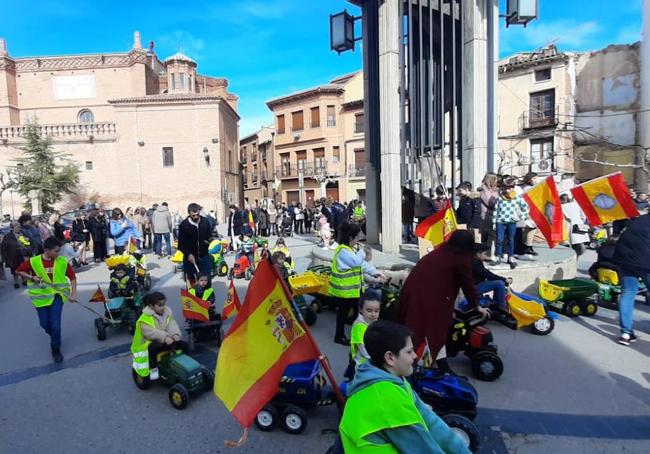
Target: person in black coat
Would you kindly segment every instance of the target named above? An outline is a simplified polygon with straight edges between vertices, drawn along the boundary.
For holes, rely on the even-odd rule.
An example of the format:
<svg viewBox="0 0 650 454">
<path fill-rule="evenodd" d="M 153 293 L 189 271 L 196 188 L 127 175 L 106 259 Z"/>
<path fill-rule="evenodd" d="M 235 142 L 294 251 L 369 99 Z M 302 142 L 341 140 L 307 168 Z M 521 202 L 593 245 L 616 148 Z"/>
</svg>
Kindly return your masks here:
<svg viewBox="0 0 650 454">
<path fill-rule="evenodd" d="M 106 242 L 108 235 L 108 224 L 105 216 L 96 209 L 91 211 L 88 221 L 88 229 L 90 230 L 90 234 L 93 240 L 93 251 L 94 261 L 97 263 L 104 260 L 108 257 Z"/>
<path fill-rule="evenodd" d="M 478 229 L 480 225 L 480 199 L 477 197 L 473 197 L 471 191 L 472 190 L 471 186 L 468 182 L 464 182 L 457 186 L 457 190 L 459 197 L 459 202 L 458 207 L 456 210 L 456 219 L 459 224 L 465 224 L 468 230 L 471 229 Z"/>
<path fill-rule="evenodd" d="M 234 251 L 238 250 L 239 242 L 239 238 L 242 233 L 242 229 L 243 221 L 242 214 L 236 205 L 232 204 L 229 208 L 230 212 L 228 219 L 228 235 L 231 240 L 231 250 Z"/>
<path fill-rule="evenodd" d="M 194 286 L 197 274 L 211 276 L 214 263 L 212 256 L 209 254 L 208 249 L 211 233 L 210 224 L 207 219 L 200 215 L 202 207 L 194 202 L 188 205 L 188 216 L 179 226 L 178 248 L 183 254 L 183 270 L 192 287 Z M 208 282 L 208 286 L 211 287 L 211 278 Z"/>
<path fill-rule="evenodd" d="M 622 290 L 619 302 L 619 322 L 621 331 L 620 344 L 627 345 L 636 340 L 633 330 L 633 313 L 635 300 L 639 287 L 639 279 L 644 280 L 646 287 L 650 289 L 650 214 L 645 214 L 630 222 L 627 228 L 622 234 L 616 245 L 613 260 L 620 270 L 619 277 L 622 286 Z M 650 295 L 646 292 L 646 302 L 650 305 Z"/>
<path fill-rule="evenodd" d="M 88 221 L 85 212 L 79 211 L 77 214 L 76 218 L 72 223 L 71 240 L 75 249 L 80 247 L 79 258 L 79 262 L 83 265 L 87 265 L 86 256 L 86 252 L 89 244 L 90 236 L 90 232 L 88 226 Z"/>
</svg>

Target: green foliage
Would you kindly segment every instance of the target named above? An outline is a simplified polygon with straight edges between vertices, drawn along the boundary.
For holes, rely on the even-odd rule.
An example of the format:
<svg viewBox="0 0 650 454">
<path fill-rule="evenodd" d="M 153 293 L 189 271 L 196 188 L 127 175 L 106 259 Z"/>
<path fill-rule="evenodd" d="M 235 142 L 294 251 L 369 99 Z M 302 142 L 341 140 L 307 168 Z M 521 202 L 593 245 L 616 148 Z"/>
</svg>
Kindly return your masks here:
<svg viewBox="0 0 650 454">
<path fill-rule="evenodd" d="M 17 187 L 20 194 L 26 198 L 31 190 L 40 190 L 41 211 L 45 212 L 52 209 L 52 205 L 60 201 L 64 194 L 70 194 L 75 190 L 79 181 L 79 171 L 77 166 L 67 158 L 67 154 L 53 150 L 50 137 L 41 138 L 37 123 L 29 123 L 25 135 L 28 144 L 22 148 L 23 156 L 16 160 L 20 171 Z"/>
</svg>

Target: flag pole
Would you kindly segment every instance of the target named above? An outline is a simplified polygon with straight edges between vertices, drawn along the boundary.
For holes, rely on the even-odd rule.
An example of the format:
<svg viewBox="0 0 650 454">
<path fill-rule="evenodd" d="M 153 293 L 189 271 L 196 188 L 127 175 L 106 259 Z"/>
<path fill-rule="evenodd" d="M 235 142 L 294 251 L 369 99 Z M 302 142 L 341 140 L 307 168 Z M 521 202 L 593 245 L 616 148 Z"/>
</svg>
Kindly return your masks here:
<svg viewBox="0 0 650 454">
<path fill-rule="evenodd" d="M 321 351 L 317 343 L 313 337 L 301 313 L 294 300 L 292 293 L 287 286 L 286 282 L 282 278 L 277 271 L 270 258 L 267 259 L 271 262 L 271 267 L 278 280 L 281 282 L 286 295 L 292 306 L 294 312 L 297 317 L 299 322 L 310 342 L 311 342 L 318 354 L 318 359 L 322 366 L 334 391 L 339 410 L 342 412 L 345 404 L 345 399 L 340 391 L 338 384 L 335 378 L 328 361 Z"/>
</svg>

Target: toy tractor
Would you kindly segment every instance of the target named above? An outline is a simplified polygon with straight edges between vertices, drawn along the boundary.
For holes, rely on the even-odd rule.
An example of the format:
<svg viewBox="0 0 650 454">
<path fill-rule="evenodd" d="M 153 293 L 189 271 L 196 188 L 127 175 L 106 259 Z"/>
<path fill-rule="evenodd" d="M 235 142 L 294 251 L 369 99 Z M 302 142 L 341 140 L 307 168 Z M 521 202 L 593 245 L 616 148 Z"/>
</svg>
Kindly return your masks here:
<svg viewBox="0 0 650 454">
<path fill-rule="evenodd" d="M 135 331 L 137 321 L 142 311 L 142 295 L 138 292 L 132 297 L 115 296 L 104 303 L 105 315 L 94 320 L 95 331 L 97 339 L 103 342 L 107 337 L 107 327 L 127 326 L 129 334 L 133 335 Z"/>
<path fill-rule="evenodd" d="M 598 307 L 597 303 L 599 287 L 598 284 L 590 280 L 577 278 L 575 279 L 546 281 L 542 279 L 539 283 L 539 295 L 548 305 L 549 309 L 559 312 L 563 312 L 570 317 L 575 317 L 581 315 L 591 316 L 596 314 Z"/>
<path fill-rule="evenodd" d="M 169 400 L 172 406 L 179 410 L 186 408 L 189 402 L 191 394 L 201 392 L 212 390 L 214 383 L 214 373 L 209 369 L 199 363 L 189 356 L 184 354 L 180 351 L 162 352 L 158 355 L 158 365 L 160 380 L 170 387 L 168 394 Z M 149 377 L 142 377 L 132 368 L 132 377 L 137 387 L 142 390 L 150 388 L 152 382 Z"/>
</svg>

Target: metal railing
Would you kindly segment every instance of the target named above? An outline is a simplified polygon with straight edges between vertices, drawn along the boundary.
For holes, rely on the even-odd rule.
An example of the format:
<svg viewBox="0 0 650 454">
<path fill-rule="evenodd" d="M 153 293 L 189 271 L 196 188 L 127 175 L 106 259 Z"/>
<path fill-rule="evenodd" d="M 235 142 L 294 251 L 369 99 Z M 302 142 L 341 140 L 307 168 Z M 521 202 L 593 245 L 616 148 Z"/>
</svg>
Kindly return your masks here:
<svg viewBox="0 0 650 454">
<path fill-rule="evenodd" d="M 365 177 L 365 171 L 366 167 L 365 164 L 350 164 L 348 167 L 348 176 L 351 178 L 361 178 Z"/>
<path fill-rule="evenodd" d="M 541 111 L 531 109 L 522 113 L 521 118 L 521 129 L 526 130 L 553 127 L 557 126 L 559 122 L 559 106 L 557 105 L 551 109 Z"/>
<path fill-rule="evenodd" d="M 314 165 L 310 163 L 306 163 L 299 166 L 294 164 L 277 166 L 276 169 L 276 177 L 281 179 L 284 178 L 298 178 L 301 170 L 302 170 L 303 177 L 312 177 L 318 175 L 325 175 L 327 172 L 327 166 L 325 165 L 314 166 Z"/>
</svg>

